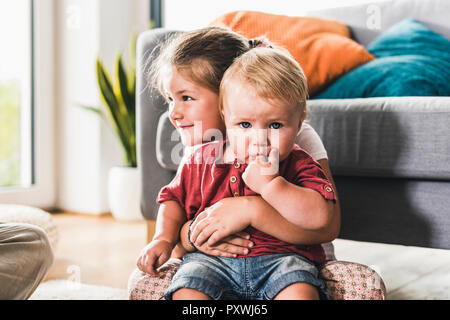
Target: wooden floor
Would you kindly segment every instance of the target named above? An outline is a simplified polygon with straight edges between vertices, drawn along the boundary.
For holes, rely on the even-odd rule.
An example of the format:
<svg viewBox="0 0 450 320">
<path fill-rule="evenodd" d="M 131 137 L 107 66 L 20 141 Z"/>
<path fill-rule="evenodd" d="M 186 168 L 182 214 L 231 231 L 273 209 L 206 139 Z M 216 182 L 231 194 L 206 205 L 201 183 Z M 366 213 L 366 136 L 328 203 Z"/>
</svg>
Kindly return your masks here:
<svg viewBox="0 0 450 320">
<path fill-rule="evenodd" d="M 96 216 L 59 213 L 52 215 L 59 230 L 59 240 L 55 252 L 55 262 L 46 280 L 55 279 L 79 280 L 83 283 L 101 285 L 126 289 L 128 277 L 135 267 L 135 263 L 140 251 L 146 244 L 146 221 L 132 222 L 118 222 L 111 215 Z"/>
<path fill-rule="evenodd" d="M 59 242 L 56 248 L 56 261 L 47 279 L 57 279 L 78 280 L 86 284 L 94 284 L 126 289 L 129 275 L 135 267 L 135 261 L 140 251 L 146 244 L 146 222 L 118 222 L 110 216 L 97 216 L 69 214 L 54 214 L 53 216 L 59 231 Z M 341 260 L 357 262 L 371 266 L 383 277 L 388 293 L 388 299 L 450 299 L 450 250 L 444 250 L 360 242 L 338 239 L 334 241 L 336 256 Z"/>
</svg>

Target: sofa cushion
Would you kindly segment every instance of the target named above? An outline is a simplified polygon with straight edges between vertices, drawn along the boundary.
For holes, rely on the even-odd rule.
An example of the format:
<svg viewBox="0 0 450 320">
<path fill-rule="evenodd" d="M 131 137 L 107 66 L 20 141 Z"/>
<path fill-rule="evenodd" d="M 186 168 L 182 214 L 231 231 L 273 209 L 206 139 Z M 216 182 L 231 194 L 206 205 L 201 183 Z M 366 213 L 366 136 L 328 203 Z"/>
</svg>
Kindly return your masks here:
<svg viewBox="0 0 450 320">
<path fill-rule="evenodd" d="M 310 95 L 317 93 L 326 85 L 341 75 L 364 63 L 375 59 L 364 47 L 351 39 L 349 30 L 347 26 L 336 21 L 310 17 L 295 17 L 248 11 L 236 11 L 221 16 L 211 23 L 211 25 L 226 26 L 250 39 L 264 35 L 272 42 L 287 49 L 300 64 L 304 71 L 308 81 Z"/>
<path fill-rule="evenodd" d="M 308 100 L 308 121 L 321 137 L 327 150 L 333 175 L 350 176 L 413 178 L 445 180 L 450 180 L 450 142 L 448 138 L 450 134 L 450 97 L 393 97 L 383 98 L 320 100 Z"/>
<path fill-rule="evenodd" d="M 427 56 L 450 63 L 450 41 L 443 36 L 431 30 L 419 21 L 412 19 L 407 19 L 397 23 L 370 43 L 367 48 L 370 52 L 378 58 L 396 56 L 414 55 Z"/>
<path fill-rule="evenodd" d="M 400 96 L 450 96 L 450 45 L 450 41 L 438 34 L 432 31 L 416 20 L 409 19 L 398 23 L 384 33 L 368 46 L 368 49 L 377 59 L 355 69 L 340 78 L 324 91 L 315 97 L 321 99 Z"/>
</svg>

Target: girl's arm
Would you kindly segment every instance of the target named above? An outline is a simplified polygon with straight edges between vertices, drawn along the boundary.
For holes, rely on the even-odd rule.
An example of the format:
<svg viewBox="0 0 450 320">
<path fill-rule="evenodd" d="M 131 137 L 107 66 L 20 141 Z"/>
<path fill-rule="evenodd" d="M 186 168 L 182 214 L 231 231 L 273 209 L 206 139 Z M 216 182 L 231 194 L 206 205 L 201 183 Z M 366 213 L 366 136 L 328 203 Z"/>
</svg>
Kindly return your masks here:
<svg viewBox="0 0 450 320">
<path fill-rule="evenodd" d="M 158 240 L 162 240 L 167 242 L 174 246 L 176 245 L 179 239 L 179 232 L 182 226 L 186 220 L 186 215 L 184 211 L 181 207 L 178 202 L 174 201 L 166 201 L 161 204 L 156 221 L 155 232 L 154 236 L 152 241 Z"/>
<path fill-rule="evenodd" d="M 266 233 L 279 239 L 290 243 L 307 245 L 328 242 L 333 240 L 338 236 L 340 228 L 340 209 L 338 200 L 332 205 L 327 207 L 327 214 L 329 218 L 323 227 L 313 230 L 308 230 L 290 222 L 278 212 L 260 196 L 243 197 L 228 198 L 218 201 L 223 205 L 208 214 L 209 224 L 226 226 L 225 217 L 232 213 L 234 218 L 250 219 L 252 226 Z M 208 239 L 208 242 L 213 243 L 222 237 L 230 234 L 227 228 L 223 228 L 210 239 L 209 238 L 212 232 L 199 227 L 199 230 L 194 230 L 193 234 L 194 238 L 200 237 L 199 244 Z M 321 165 L 327 177 L 335 189 L 335 185 L 329 168 L 327 159 L 322 159 L 318 161 Z M 181 233 L 181 237 L 188 245 L 187 234 L 187 229 Z M 249 214 L 254 217 L 248 217 Z"/>
<path fill-rule="evenodd" d="M 333 241 L 337 235 L 334 228 L 331 224 L 321 229 L 313 230 L 307 230 L 292 223 L 281 215 L 269 204 L 264 199 L 259 196 L 243 197 L 225 198 L 220 201 L 221 206 L 217 206 L 207 212 L 200 214 L 196 221 L 192 226 L 191 240 L 198 246 L 206 242 L 211 245 L 231 234 L 244 229 L 250 225 L 259 230 L 279 239 L 290 243 L 307 245 Z M 185 237 L 187 242 L 187 234 L 182 234 L 182 238 Z"/>
<path fill-rule="evenodd" d="M 186 216 L 184 211 L 176 201 L 165 201 L 160 207 L 156 223 L 155 234 L 152 240 L 142 251 L 137 261 L 137 265 L 140 270 L 144 272 L 149 273 L 155 276 L 157 275 L 156 269 L 166 262 L 169 258 L 172 250 L 179 240 L 179 232 L 183 224 L 186 220 Z"/>
</svg>

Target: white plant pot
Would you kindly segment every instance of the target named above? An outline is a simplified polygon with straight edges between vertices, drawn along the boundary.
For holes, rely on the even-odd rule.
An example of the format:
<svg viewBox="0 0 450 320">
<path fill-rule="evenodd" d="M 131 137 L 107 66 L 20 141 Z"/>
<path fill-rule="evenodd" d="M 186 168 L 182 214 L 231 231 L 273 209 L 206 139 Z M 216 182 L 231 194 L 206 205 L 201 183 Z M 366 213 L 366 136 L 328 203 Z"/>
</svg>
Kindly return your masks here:
<svg viewBox="0 0 450 320">
<path fill-rule="evenodd" d="M 137 168 L 125 167 L 114 167 L 109 170 L 108 187 L 108 199 L 111 212 L 115 219 L 123 221 L 135 221 L 144 220 L 140 210 L 139 187 L 140 182 Z"/>
</svg>

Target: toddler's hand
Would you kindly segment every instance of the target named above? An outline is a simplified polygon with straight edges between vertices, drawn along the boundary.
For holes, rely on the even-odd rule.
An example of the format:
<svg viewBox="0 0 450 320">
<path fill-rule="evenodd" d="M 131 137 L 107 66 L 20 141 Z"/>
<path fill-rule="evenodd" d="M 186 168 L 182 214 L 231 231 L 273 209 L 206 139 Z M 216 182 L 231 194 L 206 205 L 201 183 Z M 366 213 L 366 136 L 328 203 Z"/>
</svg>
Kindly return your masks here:
<svg viewBox="0 0 450 320">
<path fill-rule="evenodd" d="M 270 152 L 267 161 L 264 155 L 257 156 L 255 160 L 250 162 L 246 169 L 242 175 L 244 181 L 250 189 L 260 194 L 264 187 L 272 180 L 279 175 L 279 162 L 278 149 L 272 148 Z"/>
<path fill-rule="evenodd" d="M 160 274 L 155 270 L 165 263 L 170 257 L 171 252 L 173 248 L 173 245 L 167 241 L 163 240 L 153 240 L 142 250 L 140 255 L 137 260 L 137 267 L 142 271 L 150 274 L 154 276 L 158 276 Z"/>
</svg>

